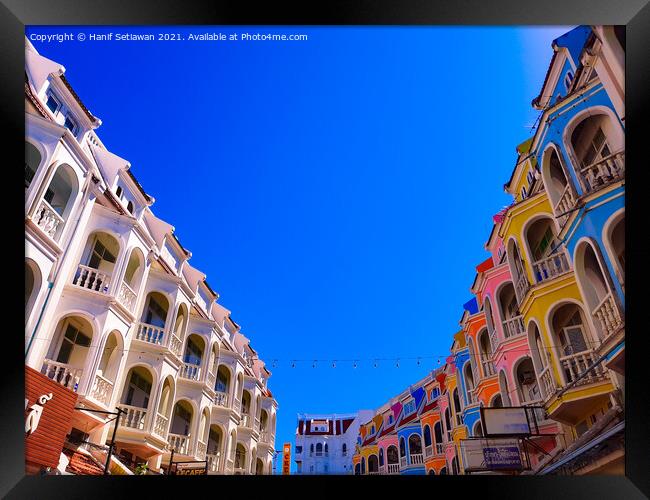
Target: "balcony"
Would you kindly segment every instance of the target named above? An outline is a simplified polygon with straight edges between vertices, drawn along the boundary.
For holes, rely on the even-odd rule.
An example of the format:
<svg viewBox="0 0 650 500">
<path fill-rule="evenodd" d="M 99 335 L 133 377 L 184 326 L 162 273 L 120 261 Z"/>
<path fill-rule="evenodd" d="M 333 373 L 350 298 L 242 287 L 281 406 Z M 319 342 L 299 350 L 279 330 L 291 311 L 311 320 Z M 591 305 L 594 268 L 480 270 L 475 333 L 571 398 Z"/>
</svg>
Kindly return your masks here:
<svg viewBox="0 0 650 500">
<path fill-rule="evenodd" d="M 36 224 L 40 228 L 54 241 L 58 241 L 57 230 L 64 225 L 64 220 L 50 205 L 45 199 L 42 199 L 38 209 L 33 213 L 32 219 Z"/>
<path fill-rule="evenodd" d="M 263 430 L 261 431 L 260 440 L 263 444 L 264 443 L 270 444 L 272 441 L 270 432 L 267 430 Z"/>
<path fill-rule="evenodd" d="M 197 443 L 197 450 L 196 457 L 200 459 L 205 459 L 206 455 L 207 448 L 207 444 L 199 440 Z"/>
<path fill-rule="evenodd" d="M 241 420 L 239 425 L 243 427 L 250 428 L 252 428 L 252 419 L 251 415 L 245 412 L 244 411 L 241 415 Z"/>
<path fill-rule="evenodd" d="M 556 385 L 553 379 L 550 366 L 546 366 L 542 371 L 539 376 L 539 378 L 542 389 L 543 396 L 546 398 L 550 398 L 556 391 Z"/>
<path fill-rule="evenodd" d="M 180 368 L 179 375 L 180 378 L 192 381 L 200 381 L 200 366 L 192 363 L 183 363 Z"/>
<path fill-rule="evenodd" d="M 212 390 L 214 390 L 216 379 L 216 375 L 213 371 L 209 371 L 207 375 L 205 383 Z"/>
<path fill-rule="evenodd" d="M 492 361 L 484 358 L 482 361 L 483 375 L 484 379 L 485 378 L 495 375 L 496 373 L 494 365 Z"/>
<path fill-rule="evenodd" d="M 580 172 L 582 177 L 585 182 L 586 192 L 594 192 L 603 186 L 620 179 L 624 178 L 625 172 L 625 151 L 623 150 L 599 160 L 586 167 L 582 168 Z"/>
<path fill-rule="evenodd" d="M 533 263 L 533 270 L 538 284 L 554 278 L 570 271 L 568 260 L 564 251 L 560 249 L 560 251 Z"/>
<path fill-rule="evenodd" d="M 407 465 L 407 460 L 406 456 L 401 456 L 400 458 L 400 462 L 399 466 L 402 468 L 405 468 Z"/>
<path fill-rule="evenodd" d="M 120 289 L 118 293 L 118 300 L 128 311 L 133 312 L 137 298 L 136 293 L 132 289 L 126 282 L 122 282 Z"/>
<path fill-rule="evenodd" d="M 528 280 L 524 272 L 520 271 L 518 276 L 515 282 L 516 294 L 519 302 L 521 302 L 525 296 L 530 287 Z"/>
<path fill-rule="evenodd" d="M 168 442 L 170 447 L 177 453 L 183 455 L 191 455 L 191 449 L 189 436 L 177 434 L 169 433 L 168 438 Z"/>
<path fill-rule="evenodd" d="M 425 446 L 424 451 L 424 456 L 427 458 L 431 457 L 433 454 L 433 445 L 428 445 L 430 446 Z"/>
<path fill-rule="evenodd" d="M 219 472 L 220 453 L 214 453 L 216 454 L 208 453 L 206 456 L 208 471 L 208 473 L 215 473 Z"/>
<path fill-rule="evenodd" d="M 104 406 L 108 406 L 110 402 L 113 390 L 113 382 L 112 382 L 98 374 L 95 377 L 90 393 L 90 397 L 91 397 L 96 401 L 104 405 Z"/>
<path fill-rule="evenodd" d="M 438 455 L 443 455 L 444 453 L 444 445 L 441 443 L 436 443 L 435 446 L 435 454 Z"/>
<path fill-rule="evenodd" d="M 523 319 L 524 318 L 520 315 L 512 318 L 508 319 L 503 322 L 503 327 L 504 335 L 506 339 L 514 337 L 525 333 L 525 329 Z"/>
<path fill-rule="evenodd" d="M 592 312 L 594 318 L 600 326 L 603 334 L 603 341 L 605 341 L 620 329 L 623 324 L 623 321 L 618 308 L 611 293 L 608 293 L 602 301 L 596 306 Z"/>
<path fill-rule="evenodd" d="M 558 218 L 558 219 L 563 226 L 569 216 L 568 212 L 575 206 L 576 202 L 572 191 L 569 185 L 567 184 L 560 198 L 554 207 L 554 212 Z"/>
<path fill-rule="evenodd" d="M 605 379 L 607 375 L 605 370 L 600 363 L 587 374 L 578 380 L 578 377 L 582 375 L 590 365 L 592 365 L 597 358 L 597 356 L 593 350 L 589 350 L 579 353 L 566 356 L 560 358 L 560 362 L 565 374 L 567 384 L 575 382 L 577 386 L 599 381 Z"/>
<path fill-rule="evenodd" d="M 387 468 L 388 474 L 399 474 L 400 470 L 399 469 L 400 465 L 396 463 L 394 464 L 389 464 L 391 463 L 387 464 Z M 404 463 L 405 461 L 405 456 L 404 458 Z"/>
<path fill-rule="evenodd" d="M 231 457 L 226 460 L 225 469 L 226 474 L 233 474 L 234 470 L 234 461 Z"/>
<path fill-rule="evenodd" d="M 123 412 L 120 417 L 120 426 L 132 429 L 140 430 L 144 430 L 145 428 L 147 409 L 139 407 L 123 404 L 117 405 Z"/>
<path fill-rule="evenodd" d="M 214 402 L 215 405 L 227 408 L 229 407 L 228 398 L 228 394 L 226 393 L 217 391 L 215 395 Z"/>
<path fill-rule="evenodd" d="M 235 398 L 234 401 L 233 410 L 234 408 L 235 412 L 240 413 L 241 411 L 241 400 L 237 398 Z"/>
<path fill-rule="evenodd" d="M 166 432 L 169 420 L 168 418 L 161 414 L 157 412 L 153 430 L 154 433 L 161 437 L 165 437 Z"/>
<path fill-rule="evenodd" d="M 164 327 L 148 324 L 141 321 L 138 325 L 136 332 L 135 339 L 146 343 L 167 348 L 176 356 L 180 358 L 182 350 L 182 344 L 180 340 L 176 335 L 172 333 L 168 335 Z"/>
<path fill-rule="evenodd" d="M 104 294 L 108 294 L 111 277 L 110 273 L 103 272 L 88 266 L 80 264 L 74 277 L 72 284 L 80 288 L 86 289 Z"/>
<path fill-rule="evenodd" d="M 424 463 L 423 456 L 420 452 L 419 454 L 410 454 L 410 464 L 413 465 L 420 465 Z"/>
<path fill-rule="evenodd" d="M 83 369 L 67 364 L 45 359 L 43 364 L 42 371 L 44 375 L 65 387 L 75 392 L 77 392 L 79 382 L 83 373 Z"/>
</svg>

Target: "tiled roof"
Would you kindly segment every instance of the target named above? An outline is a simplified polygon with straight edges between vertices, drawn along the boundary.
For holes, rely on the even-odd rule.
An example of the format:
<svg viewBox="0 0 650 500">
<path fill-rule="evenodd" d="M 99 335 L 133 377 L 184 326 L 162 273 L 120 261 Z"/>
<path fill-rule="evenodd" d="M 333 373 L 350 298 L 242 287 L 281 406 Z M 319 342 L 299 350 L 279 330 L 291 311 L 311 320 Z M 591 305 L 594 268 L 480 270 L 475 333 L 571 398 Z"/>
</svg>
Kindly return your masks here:
<svg viewBox="0 0 650 500">
<path fill-rule="evenodd" d="M 103 469 L 91 458 L 89 456 L 79 452 L 65 448 L 63 452 L 70 460 L 70 461 L 66 469 L 67 472 L 70 472 L 76 475 L 103 475 Z"/>
</svg>

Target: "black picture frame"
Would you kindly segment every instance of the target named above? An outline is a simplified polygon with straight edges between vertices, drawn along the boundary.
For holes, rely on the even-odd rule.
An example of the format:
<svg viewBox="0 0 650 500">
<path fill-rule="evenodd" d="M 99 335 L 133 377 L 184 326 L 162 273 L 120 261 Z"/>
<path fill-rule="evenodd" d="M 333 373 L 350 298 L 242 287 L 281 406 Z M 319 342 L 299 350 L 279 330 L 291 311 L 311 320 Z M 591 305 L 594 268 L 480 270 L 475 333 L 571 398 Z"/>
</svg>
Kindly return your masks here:
<svg viewBox="0 0 650 500">
<path fill-rule="evenodd" d="M 644 243 L 648 209 L 642 205 L 643 177 L 647 175 L 642 120 L 649 116 L 650 62 L 650 7 L 647 0 L 501 0 L 495 1 L 383 0 L 303 2 L 289 5 L 269 2 L 254 4 L 244 1 L 205 2 L 201 0 L 81 1 L 69 0 L 3 0 L 0 4 L 0 72 L 4 125 L 6 175 L 19 177 L 18 169 L 11 167 L 23 155 L 24 123 L 24 25 L 135 25 L 139 24 L 264 25 L 443 25 L 540 25 L 617 24 L 626 26 L 626 157 L 631 166 L 627 171 L 626 204 L 632 204 L 632 210 L 626 210 L 628 259 L 627 288 L 633 290 L 626 299 L 626 323 L 630 332 L 626 376 L 626 476 L 552 477 L 508 477 L 436 476 L 435 484 L 427 484 L 427 477 L 363 477 L 347 476 L 320 478 L 267 476 L 227 477 L 196 478 L 187 483 L 175 477 L 152 479 L 24 476 L 24 407 L 24 364 L 21 357 L 24 348 L 19 325 L 5 326 L 3 338 L 7 355 L 3 362 L 0 414 L 0 495 L 10 498 L 90 498 L 132 494 L 138 480 L 149 498 L 159 491 L 166 496 L 196 494 L 197 483 L 221 493 L 233 486 L 233 494 L 243 493 L 242 480 L 261 490 L 283 494 L 295 490 L 318 489 L 315 483 L 320 482 L 335 495 L 349 490 L 361 481 L 361 488 L 371 488 L 373 482 L 382 489 L 382 496 L 421 487 L 438 496 L 447 492 L 464 496 L 512 498 L 642 498 L 650 495 L 650 435 L 647 414 L 650 410 L 650 401 L 643 369 L 646 354 L 643 343 L 642 298 L 647 297 L 648 267 L 642 258 L 650 255 Z M 11 208 L 5 217 L 6 247 L 16 253 L 5 261 L 17 280 L 21 280 L 18 259 L 23 248 L 18 208 Z M 8 317 L 21 309 L 19 293 L 9 293 L 4 297 Z M 10 188 L 6 193 L 20 197 L 18 188 Z M 9 186 L 20 186 L 20 179 L 14 179 Z"/>
</svg>

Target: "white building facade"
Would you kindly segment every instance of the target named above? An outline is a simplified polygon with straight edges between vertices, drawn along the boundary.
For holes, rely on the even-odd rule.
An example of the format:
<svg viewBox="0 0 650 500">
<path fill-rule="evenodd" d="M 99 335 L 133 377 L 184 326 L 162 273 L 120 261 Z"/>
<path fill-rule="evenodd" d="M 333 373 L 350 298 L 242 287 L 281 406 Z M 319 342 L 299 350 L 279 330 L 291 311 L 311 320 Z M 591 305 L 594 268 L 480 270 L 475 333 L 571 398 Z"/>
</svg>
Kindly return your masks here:
<svg viewBox="0 0 650 500">
<path fill-rule="evenodd" d="M 42 56 L 26 41 L 25 93 L 26 113 L 25 205 L 26 301 L 25 325 L 26 364 L 77 393 L 77 406 L 95 410 L 123 410 L 115 441 L 116 454 L 124 460 L 148 464 L 151 470 L 158 471 L 168 463 L 173 448 L 175 460 L 207 460 L 209 473 L 268 474 L 272 472 L 277 404 L 268 388 L 270 372 L 226 309 L 216 302 L 219 296 L 208 284 L 204 274 L 187 263 L 191 256 L 174 234 L 174 226 L 156 217 L 151 208 L 154 202 L 132 175 L 129 162 L 107 150 L 95 131 L 102 122 L 91 114 L 66 80 L 63 66 Z M 105 445 L 114 427 L 101 413 L 75 411 L 70 431 L 90 443 Z"/>
<path fill-rule="evenodd" d="M 360 423 L 372 417 L 373 413 L 369 410 L 362 410 L 357 413 L 345 414 L 299 414 L 295 438 L 294 457 L 297 474 L 353 474 L 352 457 L 355 450 Z"/>
</svg>

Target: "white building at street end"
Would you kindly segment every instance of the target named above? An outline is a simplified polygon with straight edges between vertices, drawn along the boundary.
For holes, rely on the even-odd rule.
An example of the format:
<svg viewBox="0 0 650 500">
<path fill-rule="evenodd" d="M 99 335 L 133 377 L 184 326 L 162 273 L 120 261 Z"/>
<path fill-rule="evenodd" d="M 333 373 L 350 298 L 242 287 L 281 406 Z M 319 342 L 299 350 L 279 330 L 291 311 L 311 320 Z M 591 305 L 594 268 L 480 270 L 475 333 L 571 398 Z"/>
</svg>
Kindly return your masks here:
<svg viewBox="0 0 650 500">
<path fill-rule="evenodd" d="M 368 420 L 373 417 L 373 412 L 369 410 L 362 410 L 357 413 L 343 414 L 299 414 L 295 440 L 294 456 L 297 474 L 353 474 L 352 456 L 355 450 L 360 423 Z"/>
<path fill-rule="evenodd" d="M 26 292 L 25 331 L 26 365 L 77 394 L 76 406 L 90 411 L 74 411 L 68 436 L 90 448 L 110 441 L 114 426 L 109 417 L 89 410 L 122 410 L 115 442 L 117 459 L 132 471 L 135 464 L 146 462 L 152 472 L 168 465 L 172 449 L 176 461 L 207 460 L 210 474 L 268 474 L 272 472 L 277 404 L 268 387 L 270 372 L 226 309 L 217 303 L 218 295 L 208 284 L 205 274 L 188 264 L 191 255 L 174 234 L 174 226 L 153 214 L 153 200 L 132 174 L 129 162 L 108 150 L 96 133 L 102 122 L 90 112 L 68 82 L 63 66 L 44 57 L 26 40 L 25 93 L 25 252 Z"/>
</svg>

